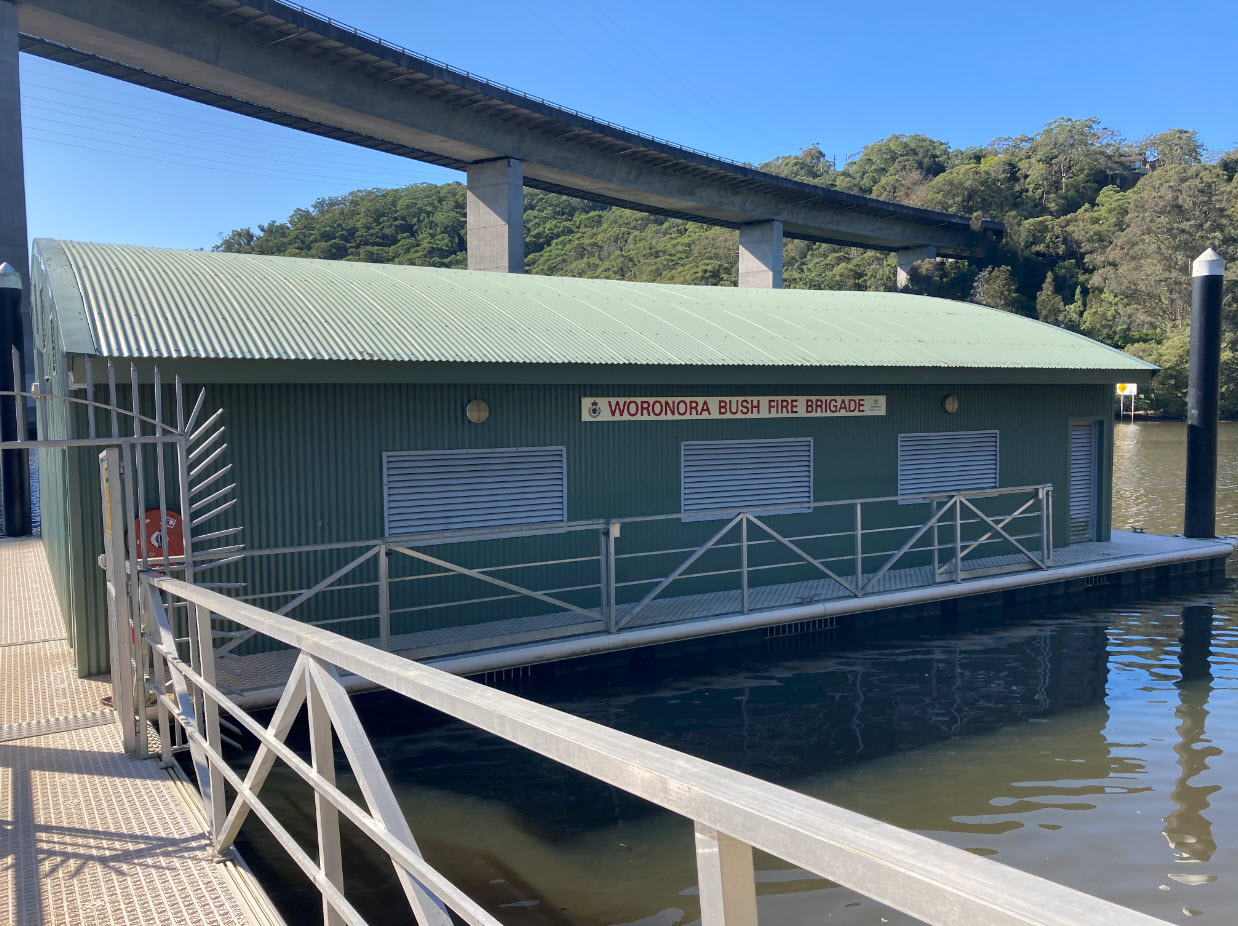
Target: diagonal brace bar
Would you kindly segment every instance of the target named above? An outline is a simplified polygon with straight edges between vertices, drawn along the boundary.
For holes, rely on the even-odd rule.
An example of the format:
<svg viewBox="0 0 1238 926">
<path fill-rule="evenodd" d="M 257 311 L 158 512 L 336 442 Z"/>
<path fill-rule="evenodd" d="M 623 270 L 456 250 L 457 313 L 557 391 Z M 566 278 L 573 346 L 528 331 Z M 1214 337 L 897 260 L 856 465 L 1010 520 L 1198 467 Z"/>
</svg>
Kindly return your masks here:
<svg viewBox="0 0 1238 926">
<path fill-rule="evenodd" d="M 863 589 L 867 590 L 891 568 L 928 530 L 940 520 L 947 511 L 958 505 L 959 495 L 955 497 L 934 514 L 887 560 L 885 564 L 864 583 Z"/>
<path fill-rule="evenodd" d="M 310 657 L 309 672 L 322 703 L 351 766 L 371 814 L 396 839 L 420 856 L 420 851 L 403 811 L 334 666 Z M 401 865 L 393 859 L 395 870 L 420 926 L 451 926 L 451 919 L 444 905 Z"/>
<path fill-rule="evenodd" d="M 267 727 L 268 734 L 280 743 L 285 740 L 306 699 L 306 684 L 305 667 L 309 658 L 302 654 L 298 659 Z M 215 851 L 222 854 L 229 848 L 235 839 L 249 811 L 249 803 L 237 796 L 216 837 Z M 276 758 L 275 752 L 263 742 L 255 754 L 244 781 L 246 788 L 255 796 L 263 786 Z"/>
<path fill-rule="evenodd" d="M 616 624 L 616 629 L 621 628 L 630 622 L 634 616 L 693 564 L 696 560 L 721 539 L 738 523 L 745 518 L 745 514 L 741 512 L 737 515 L 687 558 L 672 572 L 666 577 L 626 614 L 623 619 Z"/>
<path fill-rule="evenodd" d="M 1035 502 L 1035 499 L 1030 499 L 1009 515 L 996 524 L 991 521 L 988 522 L 996 529 L 1004 528 L 1012 520 L 1020 515 Z M 994 535 L 990 532 L 985 534 L 961 551 L 964 558 L 973 550 L 980 545 L 990 539 Z M 939 571 L 944 571 L 949 564 L 945 564 Z M 981 512 L 977 512 L 983 519 L 985 516 Z M 975 508 L 968 503 L 969 507 Z"/>
<path fill-rule="evenodd" d="M 543 601 L 554 606 L 581 614 L 593 620 L 603 621 L 601 613 L 580 607 L 539 592 L 519 586 L 468 568 L 443 560 L 420 551 L 397 545 L 390 545 L 388 549 L 432 564 L 459 574 L 465 575 L 496 586 Z"/>
<path fill-rule="evenodd" d="M 774 539 L 781 543 L 793 552 L 837 582 L 854 595 L 858 595 L 859 591 L 857 587 L 832 571 L 792 542 L 775 531 L 757 517 L 749 515 L 748 519 L 761 528 Z"/>
<path fill-rule="evenodd" d="M 987 523 L 990 527 L 1018 549 L 1027 559 L 1042 569 L 1046 569 L 1047 565 L 1030 552 L 1017 540 L 1010 535 L 1003 529 L 1004 525 L 1017 515 L 1011 515 L 1000 527 L 967 499 L 963 499 L 963 503 Z M 1030 506 L 1033 502 L 1029 500 L 1024 507 Z"/>
</svg>

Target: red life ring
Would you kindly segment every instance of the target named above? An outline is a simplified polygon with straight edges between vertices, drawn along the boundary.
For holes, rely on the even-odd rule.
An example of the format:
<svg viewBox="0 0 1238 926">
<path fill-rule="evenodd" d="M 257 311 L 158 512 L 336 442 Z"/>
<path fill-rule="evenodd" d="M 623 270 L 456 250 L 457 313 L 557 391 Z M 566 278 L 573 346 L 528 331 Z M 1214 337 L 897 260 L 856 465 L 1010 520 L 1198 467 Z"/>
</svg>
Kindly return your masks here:
<svg viewBox="0 0 1238 926">
<path fill-rule="evenodd" d="M 141 536 L 146 536 L 148 558 L 153 560 L 162 558 L 166 540 L 167 552 L 170 557 L 184 556 L 184 540 L 181 516 L 176 512 L 170 510 L 166 512 L 166 524 L 160 524 L 161 514 L 159 509 L 149 509 L 144 514 L 143 518 L 135 524 L 134 536 L 137 544 L 137 549 L 133 553 L 141 555 Z"/>
</svg>

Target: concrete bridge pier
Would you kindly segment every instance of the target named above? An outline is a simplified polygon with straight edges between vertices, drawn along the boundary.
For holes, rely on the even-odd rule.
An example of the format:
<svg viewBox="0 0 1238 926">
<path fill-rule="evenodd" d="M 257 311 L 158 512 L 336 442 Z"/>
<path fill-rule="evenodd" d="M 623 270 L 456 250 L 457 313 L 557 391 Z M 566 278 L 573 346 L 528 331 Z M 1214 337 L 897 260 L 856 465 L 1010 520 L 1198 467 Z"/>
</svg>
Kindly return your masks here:
<svg viewBox="0 0 1238 926">
<path fill-rule="evenodd" d="M 18 12 L 16 3 L 0 0 L 0 263 L 8 263 L 25 279 L 29 266 L 22 138 L 22 124 L 19 79 Z M 21 309 L 25 332 L 29 330 L 29 297 L 27 288 L 23 290 Z M 9 363 L 6 355 L 2 362 Z"/>
<path fill-rule="evenodd" d="M 504 157 L 468 165 L 467 171 L 467 195 L 466 224 L 468 269 L 512 273 L 524 273 L 523 171 L 522 162 L 514 158 Z"/>
<path fill-rule="evenodd" d="M 897 252 L 897 288 L 903 291 L 910 283 L 910 276 L 913 265 L 917 262 L 924 260 L 936 259 L 938 250 L 933 246 L 925 246 L 923 247 L 903 249 Z"/>
<path fill-rule="evenodd" d="M 745 225 L 740 228 L 739 247 L 738 286 L 748 288 L 781 288 L 783 276 L 783 224 L 779 219 Z"/>
</svg>

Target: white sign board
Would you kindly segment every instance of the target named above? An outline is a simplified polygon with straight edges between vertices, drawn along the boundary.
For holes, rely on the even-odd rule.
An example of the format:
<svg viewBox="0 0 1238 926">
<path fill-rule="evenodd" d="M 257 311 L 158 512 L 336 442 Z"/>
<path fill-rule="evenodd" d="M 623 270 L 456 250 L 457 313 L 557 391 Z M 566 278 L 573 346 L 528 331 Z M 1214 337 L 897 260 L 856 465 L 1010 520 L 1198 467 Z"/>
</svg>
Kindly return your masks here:
<svg viewBox="0 0 1238 926">
<path fill-rule="evenodd" d="M 1120 383 L 1116 385 L 1116 391 L 1119 396 L 1134 396 L 1138 394 L 1138 388 L 1136 383 Z"/>
<path fill-rule="evenodd" d="M 738 419 L 842 417 L 884 415 L 886 406 L 885 396 L 860 396 L 846 395 L 824 396 L 762 396 L 704 396 L 682 397 L 583 397 L 580 412 L 584 421 L 657 421 L 687 419 L 727 420 Z"/>
</svg>

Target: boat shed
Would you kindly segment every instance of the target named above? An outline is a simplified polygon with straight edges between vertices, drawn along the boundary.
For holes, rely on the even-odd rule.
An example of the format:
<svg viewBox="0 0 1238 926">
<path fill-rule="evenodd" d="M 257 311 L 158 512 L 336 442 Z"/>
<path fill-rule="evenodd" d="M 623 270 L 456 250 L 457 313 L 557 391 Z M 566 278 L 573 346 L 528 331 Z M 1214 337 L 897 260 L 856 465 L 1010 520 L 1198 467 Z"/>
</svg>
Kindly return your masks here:
<svg viewBox="0 0 1238 926">
<path fill-rule="evenodd" d="M 953 554 L 961 579 L 964 546 L 992 544 L 990 569 L 1009 553 L 1047 559 L 1051 548 L 1109 540 L 1114 383 L 1148 381 L 1155 367 L 1077 334 L 982 306 L 904 294 L 675 286 L 39 240 L 32 261 L 35 373 L 50 395 L 85 389 L 88 357 L 97 397 L 114 360 L 121 404 L 135 364 L 142 408 L 153 408 L 155 366 L 166 388 L 175 375 L 221 410 L 238 502 L 231 513 L 251 553 L 211 577 L 242 582 L 236 593 L 270 610 L 295 602 L 291 615 L 363 638 L 395 638 L 424 634 L 425 652 L 448 652 L 463 628 L 502 622 L 516 642 L 650 605 L 648 597 L 701 600 L 734 586 L 742 555 L 743 609 L 761 608 L 760 591 L 776 586 L 809 600 L 813 579 L 862 591 L 894 576 L 887 561 L 904 546 L 898 567 L 932 568 L 935 582 Z M 108 667 L 97 451 L 41 449 L 42 531 L 80 674 L 96 674 Z M 296 597 L 379 540 L 383 553 L 303 604 Z M 40 411 L 41 437 L 58 438 L 85 424 Z M 970 505 L 928 524 L 952 494 L 967 491 Z M 557 608 L 569 617 L 543 626 L 533 619 Z M 427 554 L 383 563 L 395 548 Z"/>
</svg>

